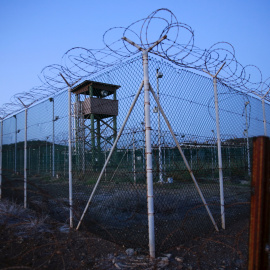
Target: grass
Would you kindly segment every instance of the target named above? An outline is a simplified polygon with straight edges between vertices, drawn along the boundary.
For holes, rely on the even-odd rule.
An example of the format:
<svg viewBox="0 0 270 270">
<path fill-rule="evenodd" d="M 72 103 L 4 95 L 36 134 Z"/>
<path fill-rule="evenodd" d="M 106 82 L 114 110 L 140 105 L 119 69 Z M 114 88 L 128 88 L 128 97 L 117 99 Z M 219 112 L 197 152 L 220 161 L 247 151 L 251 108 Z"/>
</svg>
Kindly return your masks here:
<svg viewBox="0 0 270 270">
<path fill-rule="evenodd" d="M 41 214 L 37 216 L 34 212 L 28 209 L 26 209 L 21 205 L 20 205 L 13 201 L 3 200 L 4 201 L 0 201 L 0 224 L 5 226 L 8 227 L 16 227 L 21 230 L 25 233 L 30 231 L 34 231 L 39 230 L 42 228 L 46 227 L 46 220 L 48 219 L 48 215 Z"/>
<path fill-rule="evenodd" d="M 19 205 L 14 202 L 6 201 L 8 200 L 2 200 L 4 201 L 0 201 L 0 213 L 2 217 L 21 217 L 25 215 L 28 210 L 24 208 L 22 207 L 24 206 Z M 0 223 L 2 220 L 1 218 L 1 220 Z"/>
</svg>

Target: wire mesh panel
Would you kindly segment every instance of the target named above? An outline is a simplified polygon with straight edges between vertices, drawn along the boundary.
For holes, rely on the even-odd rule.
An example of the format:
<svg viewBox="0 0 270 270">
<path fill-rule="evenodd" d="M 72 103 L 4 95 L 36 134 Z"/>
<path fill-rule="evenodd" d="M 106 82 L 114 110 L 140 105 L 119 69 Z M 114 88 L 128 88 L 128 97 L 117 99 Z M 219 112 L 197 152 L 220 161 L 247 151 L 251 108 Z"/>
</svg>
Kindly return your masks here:
<svg viewBox="0 0 270 270">
<path fill-rule="evenodd" d="M 95 224 L 96 233 L 100 233 L 108 239 L 135 246 L 147 247 L 147 224 L 146 183 L 145 168 L 143 94 L 142 92 L 135 106 L 114 154 L 119 159 L 117 163 L 110 161 L 113 166 L 108 165 L 85 218 L 85 224 Z M 220 220 L 218 169 L 214 112 L 213 87 L 211 80 L 193 73 L 183 70 L 177 70 L 166 62 L 150 59 L 150 83 L 155 90 L 157 85 L 156 70 L 162 70 L 164 77 L 159 81 L 160 93 L 160 102 L 169 119 L 186 156 L 217 222 Z M 157 246 L 161 250 L 184 241 L 197 234 L 204 232 L 213 228 L 203 204 L 180 154 L 163 119 L 161 119 L 158 127 L 158 113 L 155 102 L 151 98 L 152 120 L 152 133 L 155 215 Z M 237 122 L 235 126 L 228 125 L 222 129 L 224 172 L 226 179 L 226 201 L 231 208 L 234 203 L 249 202 L 249 191 L 247 169 L 247 162 L 242 158 L 246 156 L 246 141 L 239 129 L 239 123 L 244 124 L 246 117 L 242 115 L 244 106 L 239 113 L 239 105 L 232 109 L 223 101 L 220 111 L 222 116 L 221 120 L 234 117 Z M 129 107 L 141 80 L 134 82 L 132 78 L 142 78 L 141 69 L 141 60 L 139 56 L 126 64 L 93 78 L 94 81 L 122 85 L 118 93 L 119 105 L 118 126 L 120 126 Z M 88 200 L 82 187 L 78 194 L 80 198 L 78 205 L 82 203 L 82 194 Z M 244 100 L 243 94 L 235 92 L 235 96 L 239 95 L 237 102 Z M 231 216 L 235 218 L 239 211 L 235 206 Z M 140 235 L 140 240 L 135 236 L 133 241 L 133 235 L 137 230 Z M 229 96 L 231 90 L 222 85 L 223 91 L 227 91 Z M 233 185 L 244 182 L 238 189 Z M 236 133 L 230 136 L 231 130 Z M 104 161 L 107 153 L 103 153 Z M 242 194 L 242 198 L 238 198 L 238 194 Z M 125 231 L 129 236 L 126 240 Z M 96 180 L 100 174 L 96 173 Z M 161 174 L 163 181 L 159 181 Z M 89 189 L 89 195 L 93 189 Z M 256 133 L 261 131 L 252 130 Z M 138 68 L 134 67 L 137 63 Z"/>
<path fill-rule="evenodd" d="M 148 227 L 144 105 L 144 94 L 142 90 L 122 132 L 121 137 L 117 137 L 136 94 L 143 80 L 142 60 L 140 55 L 89 78 L 72 89 L 71 119 L 72 123 L 71 139 L 68 134 L 68 95 L 67 90 L 27 109 L 27 149 L 24 148 L 25 132 L 25 111 L 21 112 L 5 120 L 3 124 L 3 197 L 7 196 L 23 201 L 24 155 L 27 150 L 27 201 L 28 205 L 41 211 L 46 211 L 58 219 L 65 222 L 69 219 L 70 196 L 69 179 L 71 171 L 69 165 L 69 138 L 71 142 L 73 217 L 76 226 L 92 193 L 91 202 L 82 221 L 83 227 L 109 240 L 130 247 L 148 249 Z M 149 69 L 150 83 L 171 125 L 173 132 L 194 175 L 199 187 L 195 185 L 190 173 L 154 98 L 150 96 L 151 122 L 151 138 L 153 167 L 156 249 L 162 251 L 204 233 L 215 230 L 200 193 L 201 192 L 219 228 L 220 226 L 220 189 L 214 92 L 212 79 L 184 69 L 180 69 L 165 61 L 152 57 L 149 61 Z M 235 220 L 248 215 L 249 207 L 250 181 L 252 158 L 252 142 L 250 138 L 264 133 L 262 102 L 251 95 L 244 94 L 218 82 L 218 91 L 224 184 L 226 226 L 230 226 Z M 266 104 L 267 129 L 270 128 L 269 104 Z M 114 152 L 110 151 L 118 139 Z"/>
<path fill-rule="evenodd" d="M 146 248 L 148 240 L 146 183 L 145 179 L 144 152 L 144 134 L 142 130 L 143 115 L 142 100 L 142 93 L 129 119 L 115 150 L 112 154 L 111 158 L 107 165 L 84 220 L 83 225 L 107 239 L 129 246 L 136 244 L 140 247 Z M 117 67 L 108 72 L 90 79 L 102 83 L 120 86 L 116 91 L 115 97 L 118 101 L 118 115 L 111 114 L 101 118 L 102 113 L 95 112 L 92 120 L 89 116 L 84 116 L 83 136 L 79 133 L 80 144 L 84 147 L 84 152 L 81 152 L 79 159 L 86 167 L 85 174 L 82 175 L 83 170 L 78 167 L 79 174 L 73 178 L 74 202 L 74 208 L 77 219 L 79 219 L 103 167 L 104 163 L 107 158 L 116 138 L 116 134 L 122 125 L 131 103 L 141 83 L 142 79 L 141 63 L 139 58 L 127 62 L 123 67 Z M 80 95 L 72 97 L 83 102 L 89 97 Z M 140 155 L 140 159 L 135 158 L 135 152 Z M 75 139 L 74 148 L 79 148 Z M 106 100 L 112 100 L 112 96 L 107 96 Z M 140 244 L 138 241 L 138 233 L 141 237 Z M 75 124 L 79 125 L 79 118 Z"/>
</svg>

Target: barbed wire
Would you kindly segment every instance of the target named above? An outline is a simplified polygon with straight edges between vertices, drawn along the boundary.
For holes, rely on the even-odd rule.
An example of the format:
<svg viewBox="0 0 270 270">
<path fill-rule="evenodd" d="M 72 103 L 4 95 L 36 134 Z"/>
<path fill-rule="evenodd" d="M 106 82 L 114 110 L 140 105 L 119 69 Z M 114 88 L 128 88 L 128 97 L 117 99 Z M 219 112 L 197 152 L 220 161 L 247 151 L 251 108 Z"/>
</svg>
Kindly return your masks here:
<svg viewBox="0 0 270 270">
<path fill-rule="evenodd" d="M 59 74 L 62 73 L 69 82 L 74 83 L 78 78 L 84 79 L 103 70 L 121 63 L 126 59 L 138 54 L 139 50 L 124 41 L 122 37 L 126 36 L 143 48 L 146 49 L 163 36 L 168 36 L 165 40 L 149 52 L 169 61 L 180 67 L 185 68 L 202 71 L 203 69 L 211 74 L 215 74 L 224 62 L 226 63 L 217 78 L 220 82 L 244 93 L 251 93 L 270 101 L 270 95 L 268 91 L 270 87 L 270 76 L 264 81 L 262 73 L 258 67 L 253 65 L 249 65 L 243 66 L 236 58 L 236 53 L 234 47 L 229 42 L 217 42 L 207 49 L 202 49 L 196 46 L 194 40 L 194 32 L 189 25 L 179 22 L 173 12 L 166 8 L 162 8 L 154 11 L 147 17 L 134 22 L 126 27 L 114 27 L 109 29 L 104 33 L 103 38 L 104 48 L 100 49 L 89 49 L 81 47 L 76 47 L 72 48 L 65 53 L 62 58 L 61 64 L 53 64 L 45 67 L 41 72 L 41 86 L 35 87 L 28 91 L 16 94 L 12 97 L 10 102 L 3 105 L 0 109 L 0 118 L 3 119 L 19 110 L 23 109 L 21 101 L 26 105 L 39 101 L 60 91 L 66 89 L 66 86 Z"/>
</svg>

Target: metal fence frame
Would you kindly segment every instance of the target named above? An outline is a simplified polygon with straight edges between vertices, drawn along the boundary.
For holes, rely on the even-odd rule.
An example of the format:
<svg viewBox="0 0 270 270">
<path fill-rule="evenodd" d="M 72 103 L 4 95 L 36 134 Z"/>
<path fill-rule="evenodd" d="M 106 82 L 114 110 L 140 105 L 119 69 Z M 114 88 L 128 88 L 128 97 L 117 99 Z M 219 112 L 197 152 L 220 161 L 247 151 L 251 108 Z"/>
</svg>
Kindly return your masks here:
<svg viewBox="0 0 270 270">
<path fill-rule="evenodd" d="M 153 186 L 152 165 L 152 152 L 151 133 L 150 110 L 150 104 L 149 93 L 150 91 L 157 105 L 158 109 L 166 123 L 176 145 L 181 155 L 194 183 L 213 224 L 218 231 L 218 229 L 207 203 L 194 176 L 192 169 L 187 160 L 180 144 L 179 140 L 176 136 L 164 111 L 160 102 L 160 98 L 155 93 L 149 81 L 148 72 L 148 56 L 147 54 L 151 47 L 147 50 L 141 49 L 143 57 L 144 77 L 142 82 L 129 109 L 129 110 L 115 141 L 108 155 L 98 178 L 77 226 L 78 229 L 86 213 L 89 206 L 100 181 L 104 173 L 119 139 L 123 131 L 131 113 L 137 101 L 143 87 L 144 88 L 145 120 L 145 139 L 146 167 L 148 198 L 149 238 L 149 252 L 151 257 L 155 257 L 155 245 L 154 222 L 154 207 L 153 194 L 154 190 Z M 68 127 L 68 137 L 69 189 L 69 208 L 70 214 L 69 218 L 70 222 L 70 227 L 73 227 L 73 220 L 74 214 L 73 210 L 72 169 L 72 134 L 71 91 L 71 85 L 69 85 L 68 94 Z M 214 76 L 210 74 L 213 78 L 215 98 L 216 121 L 217 131 L 218 159 L 219 167 L 221 218 L 222 220 L 222 228 L 225 229 L 225 214 L 224 203 L 223 184 L 222 165 L 221 142 L 219 127 L 218 103 L 217 98 L 217 78 L 218 72 Z M 27 154 L 28 110 L 32 104 L 25 107 L 25 119 L 24 152 L 24 207 L 27 207 L 27 189 L 28 177 Z M 53 126 L 52 151 L 52 176 L 55 177 L 55 129 L 54 125 L 55 121 L 54 104 L 54 100 L 52 97 L 53 103 L 53 115 L 52 122 Z M 2 164 L 3 136 L 3 125 L 4 119 L 2 119 L 1 124 L 0 162 L 0 175 L 1 195 L 2 193 L 2 180 L 3 168 Z M 264 131 L 266 134 L 266 127 L 265 104 L 264 98 L 262 98 L 263 118 Z M 17 173 L 17 152 L 16 150 L 15 159 L 15 173 Z M 17 135 L 17 119 L 15 116 L 16 122 L 16 129 L 15 134 Z M 17 144 L 17 136 L 14 142 Z M 133 165 L 135 165 L 133 156 Z M 134 139 L 134 132 L 133 134 L 133 141 Z M 249 141 L 247 138 L 247 144 Z"/>
</svg>

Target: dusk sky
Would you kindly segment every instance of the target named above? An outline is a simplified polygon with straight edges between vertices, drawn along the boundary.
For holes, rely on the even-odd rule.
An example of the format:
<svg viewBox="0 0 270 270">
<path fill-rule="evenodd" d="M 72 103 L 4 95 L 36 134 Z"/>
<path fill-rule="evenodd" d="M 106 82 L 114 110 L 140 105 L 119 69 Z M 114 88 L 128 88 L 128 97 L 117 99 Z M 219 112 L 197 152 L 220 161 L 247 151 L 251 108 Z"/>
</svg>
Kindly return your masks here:
<svg viewBox="0 0 270 270">
<path fill-rule="evenodd" d="M 191 0 L 171 0 L 163 1 L 159 0 L 151 1 L 140 0 L 132 1 L 117 0 L 113 1 L 83 0 L 50 0 L 44 1 L 24 0 L 0 0 L 0 32 L 1 36 L 0 47 L 0 72 L 1 92 L 0 107 L 9 101 L 14 94 L 27 91 L 33 87 L 41 84 L 39 78 L 41 70 L 46 66 L 52 64 L 60 64 L 62 55 L 70 48 L 78 46 L 94 49 L 104 47 L 102 40 L 103 34 L 106 30 L 114 26 L 126 26 L 139 19 L 147 17 L 153 11 L 160 8 L 169 8 L 176 16 L 178 21 L 189 25 L 195 32 L 195 45 L 203 49 L 208 48 L 218 41 L 226 41 L 232 44 L 235 48 L 237 60 L 243 65 L 252 64 L 257 66 L 261 69 L 264 79 L 270 76 L 270 55 L 269 51 L 270 37 L 269 33 L 270 25 L 270 1 L 266 0 L 233 0 L 222 1 L 212 0 L 207 1 Z"/>
</svg>

